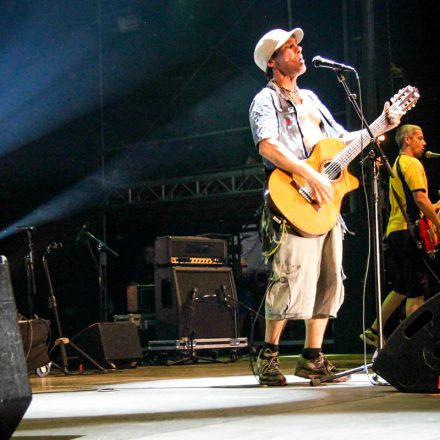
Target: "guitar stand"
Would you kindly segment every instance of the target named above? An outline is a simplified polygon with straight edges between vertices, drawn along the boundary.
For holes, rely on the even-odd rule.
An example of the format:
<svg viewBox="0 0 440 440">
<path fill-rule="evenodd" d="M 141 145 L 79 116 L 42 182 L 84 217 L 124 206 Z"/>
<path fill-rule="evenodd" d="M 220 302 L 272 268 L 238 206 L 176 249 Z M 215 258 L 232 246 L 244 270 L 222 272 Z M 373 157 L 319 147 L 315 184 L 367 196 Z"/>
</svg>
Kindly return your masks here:
<svg viewBox="0 0 440 440">
<path fill-rule="evenodd" d="M 46 255 L 50 253 L 54 249 L 62 247 L 62 244 L 54 242 L 48 246 L 43 256 L 43 264 L 49 288 L 49 306 L 53 312 L 59 337 L 55 340 L 54 347 L 59 346 L 60 350 L 62 366 L 52 361 L 51 364 L 63 372 L 65 375 L 72 374 L 69 369 L 66 347 L 68 345 L 85 359 L 95 366 L 100 372 L 106 371 L 99 363 L 81 349 L 68 338 L 62 336 L 61 322 L 59 316 L 56 297 L 55 297 L 52 284 L 48 265 Z"/>
</svg>

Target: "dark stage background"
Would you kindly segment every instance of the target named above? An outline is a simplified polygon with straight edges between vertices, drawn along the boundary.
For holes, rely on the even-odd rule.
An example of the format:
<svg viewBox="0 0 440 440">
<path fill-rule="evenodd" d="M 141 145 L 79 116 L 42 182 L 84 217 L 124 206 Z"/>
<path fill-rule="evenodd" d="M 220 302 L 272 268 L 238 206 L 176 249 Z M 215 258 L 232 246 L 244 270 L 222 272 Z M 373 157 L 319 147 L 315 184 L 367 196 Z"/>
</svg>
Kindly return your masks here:
<svg viewBox="0 0 440 440">
<path fill-rule="evenodd" d="M 111 315 L 126 313 L 125 288 L 135 275 L 137 257 L 157 236 L 213 234 L 236 243 L 256 224 L 260 192 L 162 202 L 136 203 L 116 194 L 127 194 L 126 187 L 202 174 L 223 173 L 261 163 L 248 129 L 248 107 L 254 95 L 264 84 L 264 77 L 253 62 L 253 50 L 260 35 L 273 28 L 303 27 L 306 36 L 301 44 L 308 69 L 299 86 L 315 90 L 341 123 L 354 130 L 360 126 L 346 103 L 344 91 L 330 69 L 313 69 L 311 60 L 317 54 L 358 67 L 369 121 L 379 114 L 385 101 L 407 83 L 419 87 L 421 99 L 404 121 L 423 126 L 430 151 L 439 152 L 438 81 L 433 55 L 438 46 L 437 22 L 440 10 L 438 2 L 401 1 L 247 0 L 68 0 L 51 1 L 35 0 L 15 2 L 0 1 L 1 52 L 0 111 L 0 199 L 2 204 L 0 253 L 9 258 L 18 309 L 29 317 L 25 260 L 28 250 L 25 233 L 16 231 L 18 225 L 37 225 L 34 237 L 36 285 L 35 314 L 51 319 L 47 305 L 48 289 L 41 258 L 49 242 L 62 242 L 64 248 L 50 255 L 49 262 L 65 332 L 69 336 L 98 319 L 100 310 L 97 266 L 86 243 L 76 238 L 81 226 L 87 222 L 90 231 L 120 254 L 118 258 L 108 254 L 108 291 Z M 361 299 L 368 244 L 366 210 L 361 189 L 344 201 L 343 214 L 350 228 L 357 234 L 346 238 L 345 263 L 347 298 L 338 321 L 330 331 L 334 341 L 333 350 L 358 352 L 362 348 L 356 339 L 361 330 Z M 262 293 L 263 267 L 245 275 L 236 260 L 236 282 L 243 297 L 253 305 Z M 437 160 L 424 160 L 430 184 L 432 200 L 436 200 L 440 185 Z M 373 316 L 374 288 L 371 268 L 367 288 L 367 317 Z M 392 135 L 382 144 L 391 162 L 397 153 Z M 386 196 L 382 199 L 382 212 L 386 221 Z M 231 252 L 240 255 L 241 249 L 232 247 Z M 352 170 L 359 175 L 359 167 L 356 163 Z"/>
</svg>

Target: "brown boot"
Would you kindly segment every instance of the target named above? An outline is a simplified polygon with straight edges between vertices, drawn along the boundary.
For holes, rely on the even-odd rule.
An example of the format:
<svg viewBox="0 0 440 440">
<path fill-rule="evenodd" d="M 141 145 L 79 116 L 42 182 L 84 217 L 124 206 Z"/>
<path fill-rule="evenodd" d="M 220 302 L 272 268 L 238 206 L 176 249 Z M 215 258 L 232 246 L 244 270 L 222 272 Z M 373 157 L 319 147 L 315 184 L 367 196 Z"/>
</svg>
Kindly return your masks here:
<svg viewBox="0 0 440 440">
<path fill-rule="evenodd" d="M 273 352 L 268 348 L 260 351 L 256 364 L 256 374 L 258 375 L 258 379 L 259 383 L 263 385 L 274 386 L 282 386 L 287 385 L 287 380 L 281 372 L 279 366 L 278 352 Z"/>
<path fill-rule="evenodd" d="M 342 371 L 343 370 L 337 370 L 326 357 L 323 353 L 320 353 L 319 357 L 312 359 L 307 359 L 300 355 L 294 372 L 295 375 L 301 377 L 308 379 L 313 379 L 315 378 L 320 379 L 327 376 L 330 376 Z M 335 378 L 327 382 L 345 382 L 350 379 L 350 375 Z"/>
</svg>

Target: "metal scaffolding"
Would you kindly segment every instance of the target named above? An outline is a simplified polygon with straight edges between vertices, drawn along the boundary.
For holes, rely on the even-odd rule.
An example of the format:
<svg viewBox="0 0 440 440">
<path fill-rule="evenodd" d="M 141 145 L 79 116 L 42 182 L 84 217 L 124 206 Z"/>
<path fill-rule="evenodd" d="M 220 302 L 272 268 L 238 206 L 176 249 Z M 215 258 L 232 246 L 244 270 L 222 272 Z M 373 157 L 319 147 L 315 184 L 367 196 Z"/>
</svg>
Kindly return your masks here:
<svg viewBox="0 0 440 440">
<path fill-rule="evenodd" d="M 227 169 L 199 175 L 179 177 L 172 179 L 163 179 L 155 181 L 138 182 L 131 184 L 126 184 L 116 189 L 111 195 L 108 202 L 110 206 L 127 205 L 143 205 L 154 202 L 169 202 L 198 199 L 221 198 L 238 195 L 248 195 L 261 194 L 265 179 L 264 170 L 262 164 L 255 164 L 233 169 Z"/>
</svg>

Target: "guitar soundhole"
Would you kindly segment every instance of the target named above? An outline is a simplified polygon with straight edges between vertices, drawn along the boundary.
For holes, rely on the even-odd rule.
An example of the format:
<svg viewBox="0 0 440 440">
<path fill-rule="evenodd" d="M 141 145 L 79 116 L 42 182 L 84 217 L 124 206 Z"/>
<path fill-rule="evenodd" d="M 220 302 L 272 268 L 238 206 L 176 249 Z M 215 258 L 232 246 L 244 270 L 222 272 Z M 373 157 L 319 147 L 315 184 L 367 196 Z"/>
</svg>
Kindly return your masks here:
<svg viewBox="0 0 440 440">
<path fill-rule="evenodd" d="M 331 181 L 335 181 L 340 179 L 342 172 L 341 167 L 338 163 L 332 162 L 328 162 L 323 165 L 324 172 Z"/>
</svg>

